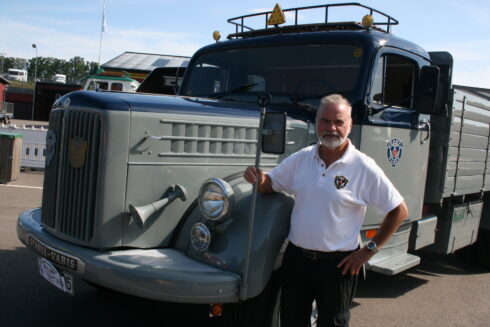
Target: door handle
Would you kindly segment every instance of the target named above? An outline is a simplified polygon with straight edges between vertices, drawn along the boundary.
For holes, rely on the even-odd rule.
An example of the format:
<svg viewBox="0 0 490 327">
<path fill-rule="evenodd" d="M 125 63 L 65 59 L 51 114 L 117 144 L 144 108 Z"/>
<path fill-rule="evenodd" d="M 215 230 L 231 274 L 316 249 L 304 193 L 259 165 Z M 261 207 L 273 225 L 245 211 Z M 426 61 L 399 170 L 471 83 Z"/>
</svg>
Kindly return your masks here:
<svg viewBox="0 0 490 327">
<path fill-rule="evenodd" d="M 424 119 L 424 120 L 419 121 L 419 123 L 416 127 L 419 131 L 426 130 L 427 132 L 427 136 L 423 139 L 421 140 L 421 144 L 425 144 L 430 137 L 431 131 L 431 126 L 429 122 L 429 121 Z"/>
</svg>

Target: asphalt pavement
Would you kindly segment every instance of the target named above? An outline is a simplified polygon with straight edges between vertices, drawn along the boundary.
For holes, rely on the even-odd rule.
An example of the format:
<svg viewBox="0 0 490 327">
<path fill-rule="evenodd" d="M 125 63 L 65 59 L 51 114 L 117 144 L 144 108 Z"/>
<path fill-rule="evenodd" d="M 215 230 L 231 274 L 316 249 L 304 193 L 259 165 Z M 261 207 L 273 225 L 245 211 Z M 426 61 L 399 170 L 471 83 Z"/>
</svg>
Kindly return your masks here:
<svg viewBox="0 0 490 327">
<path fill-rule="evenodd" d="M 100 326 L 104 325 L 131 326 L 213 326 L 215 322 L 207 318 L 207 307 L 156 302 L 118 294 L 101 292 L 79 280 L 75 280 L 75 296 L 66 295 L 42 279 L 38 272 L 35 254 L 29 250 L 17 239 L 16 230 L 17 217 L 23 210 L 41 206 L 43 172 L 22 172 L 18 181 L 0 185 L 0 327 L 31 326 Z M 419 327 L 430 326 L 490 326 L 490 272 L 477 266 L 460 262 L 454 255 L 444 256 L 421 252 L 421 265 L 395 276 L 385 276 L 369 271 L 366 280 L 360 281 L 352 312 L 351 326 L 415 326 Z"/>
</svg>

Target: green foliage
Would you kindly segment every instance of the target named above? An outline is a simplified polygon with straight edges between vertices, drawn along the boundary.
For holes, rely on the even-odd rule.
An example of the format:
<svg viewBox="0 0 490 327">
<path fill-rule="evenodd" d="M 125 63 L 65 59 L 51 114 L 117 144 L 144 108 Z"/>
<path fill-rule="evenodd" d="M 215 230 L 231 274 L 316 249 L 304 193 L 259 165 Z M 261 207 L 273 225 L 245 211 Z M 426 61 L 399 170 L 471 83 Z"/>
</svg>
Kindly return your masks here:
<svg viewBox="0 0 490 327">
<path fill-rule="evenodd" d="M 78 83 L 81 79 L 90 74 L 94 74 L 97 70 L 99 68 L 98 63 L 86 61 L 82 57 L 76 56 L 68 60 L 61 59 L 50 57 L 37 57 L 37 77 L 38 81 L 49 81 L 53 79 L 54 74 L 64 74 L 67 78 L 67 83 Z M 3 58 L 3 72 L 6 73 L 9 68 L 22 69 L 27 69 L 29 80 L 34 80 L 36 65 L 36 58 L 27 59 L 11 57 L 0 57 L 0 61 Z"/>
</svg>

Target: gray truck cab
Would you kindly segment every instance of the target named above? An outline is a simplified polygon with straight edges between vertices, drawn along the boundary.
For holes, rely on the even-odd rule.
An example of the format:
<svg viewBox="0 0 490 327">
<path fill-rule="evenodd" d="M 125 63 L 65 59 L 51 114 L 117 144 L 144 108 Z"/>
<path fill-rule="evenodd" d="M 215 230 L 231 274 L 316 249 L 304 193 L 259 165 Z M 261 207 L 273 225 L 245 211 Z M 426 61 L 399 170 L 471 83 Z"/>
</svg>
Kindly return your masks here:
<svg viewBox="0 0 490 327">
<path fill-rule="evenodd" d="M 434 243 L 439 207 L 428 213 L 424 206 L 429 195 L 439 206 L 443 195 L 426 186 L 430 146 L 445 147 L 444 142 L 432 145 L 431 121 L 447 122 L 452 59 L 443 53 L 430 55 L 419 46 L 388 33 L 397 20 L 377 10 L 358 4 L 339 4 L 289 9 L 297 17 L 294 24 L 253 29 L 246 25 L 247 18 L 261 15 L 268 19 L 272 12 L 237 17 L 229 20 L 237 29 L 227 40 L 204 47 L 193 56 L 186 70 L 178 96 L 80 91 L 65 95 L 54 104 L 50 117 L 42 207 L 24 212 L 19 216 L 18 239 L 39 254 L 42 276 L 57 276 L 51 283 L 68 293 L 73 293 L 73 283 L 80 279 L 121 292 L 150 299 L 187 303 L 226 304 L 223 313 L 230 326 L 257 325 L 248 320 L 267 318 L 272 325 L 277 324 L 279 291 L 276 276 L 280 268 L 281 249 L 286 239 L 294 199 L 286 194 L 257 195 L 254 225 L 249 228 L 252 187 L 241 177 L 245 168 L 255 162 L 261 110 L 256 100 L 262 92 L 271 95 L 266 111 L 287 113 L 285 154 L 261 153 L 261 169 L 271 169 L 287 156 L 317 141 L 314 125 L 316 109 L 322 96 L 339 92 L 352 102 L 354 126 L 350 139 L 355 146 L 376 160 L 403 195 L 411 215 L 386 246 L 370 261 L 368 268 L 386 274 L 395 274 L 416 265 L 420 258 L 408 252 Z M 377 18 L 373 24 L 328 21 L 303 25 L 297 23 L 298 11 L 314 9 L 327 13 L 339 6 L 358 7 Z M 378 212 L 368 211 L 360 238 L 363 243 L 375 233 L 383 218 Z"/>
</svg>

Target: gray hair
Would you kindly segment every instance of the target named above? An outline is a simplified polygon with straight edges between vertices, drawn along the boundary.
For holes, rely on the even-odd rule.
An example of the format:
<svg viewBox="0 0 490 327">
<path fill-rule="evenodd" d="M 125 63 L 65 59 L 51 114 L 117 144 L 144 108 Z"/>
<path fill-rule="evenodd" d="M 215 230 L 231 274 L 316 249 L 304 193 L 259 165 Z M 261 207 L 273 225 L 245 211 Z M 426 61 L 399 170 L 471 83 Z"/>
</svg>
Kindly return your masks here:
<svg viewBox="0 0 490 327">
<path fill-rule="evenodd" d="M 322 97 L 317 112 L 317 117 L 319 116 L 318 115 L 324 107 L 326 107 L 329 105 L 346 105 L 349 109 L 350 114 L 352 109 L 350 102 L 349 104 L 349 102 L 346 98 L 339 94 L 332 94 Z"/>
</svg>

